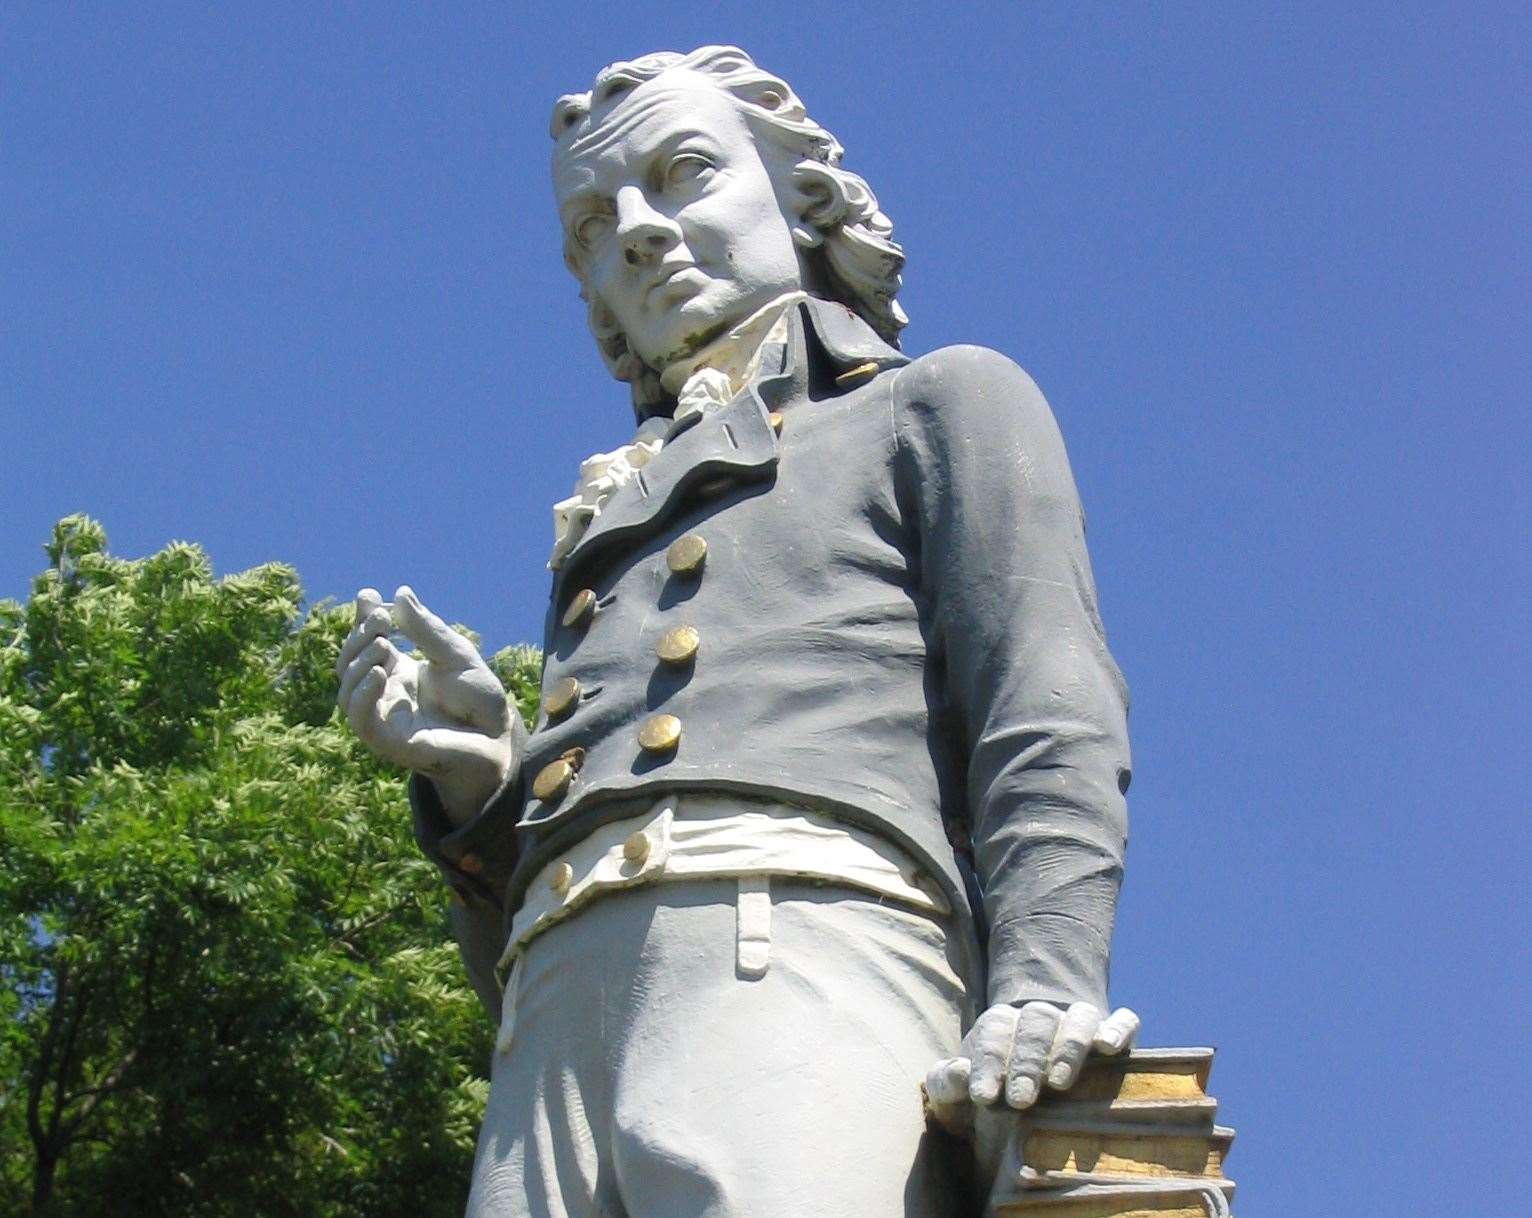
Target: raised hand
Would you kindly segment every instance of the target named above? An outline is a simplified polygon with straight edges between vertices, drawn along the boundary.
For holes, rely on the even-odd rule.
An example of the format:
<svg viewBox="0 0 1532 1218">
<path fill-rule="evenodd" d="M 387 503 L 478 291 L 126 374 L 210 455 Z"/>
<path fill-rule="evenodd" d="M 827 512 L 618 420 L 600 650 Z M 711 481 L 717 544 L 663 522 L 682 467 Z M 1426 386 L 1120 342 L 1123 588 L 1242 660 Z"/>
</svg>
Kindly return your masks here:
<svg viewBox="0 0 1532 1218">
<path fill-rule="evenodd" d="M 340 684 L 338 703 L 359 738 L 378 756 L 431 777 L 449 816 L 459 825 L 472 817 L 502 784 L 517 759 L 516 724 L 504 690 L 475 647 L 422 604 L 408 586 L 399 587 L 393 604 L 384 604 L 376 589 L 363 589 L 357 594 L 355 625 L 342 646 L 337 663 Z M 402 652 L 389 638 L 396 631 L 415 645 L 415 653 Z"/>
<path fill-rule="evenodd" d="M 1106 1016 L 1092 1004 L 1079 1001 L 1065 1008 L 1049 1002 L 1033 1001 L 1017 1007 L 1002 1004 L 990 1008 L 982 1014 L 964 1038 L 960 1056 L 937 1062 L 926 1075 L 925 1089 L 929 1111 L 942 1125 L 956 1129 L 971 1121 L 974 1106 L 991 1106 L 1002 1101 L 1011 1108 L 1024 1109 L 1036 1103 L 1044 1087 L 1065 1092 L 1076 1082 L 1088 1055 L 1093 1051 L 1109 1056 L 1123 1053 L 1132 1047 L 1140 1026 L 1139 1016 L 1123 1007 Z"/>
</svg>

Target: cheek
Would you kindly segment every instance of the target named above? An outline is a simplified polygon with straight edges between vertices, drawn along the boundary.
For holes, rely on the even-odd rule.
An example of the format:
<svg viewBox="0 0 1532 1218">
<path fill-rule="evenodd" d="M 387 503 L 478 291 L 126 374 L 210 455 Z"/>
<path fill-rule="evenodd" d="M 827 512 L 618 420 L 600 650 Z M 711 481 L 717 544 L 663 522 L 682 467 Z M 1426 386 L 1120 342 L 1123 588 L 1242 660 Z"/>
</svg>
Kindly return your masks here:
<svg viewBox="0 0 1532 1218">
<path fill-rule="evenodd" d="M 630 318 L 633 290 L 631 284 L 631 277 L 625 264 L 619 256 L 609 253 L 587 261 L 584 278 L 587 291 L 599 298 L 624 324 L 632 324 Z"/>
<path fill-rule="evenodd" d="M 797 256 L 788 225 L 773 194 L 768 188 L 721 191 L 690 205 L 679 219 L 694 256 L 711 263 L 716 267 L 731 267 L 743 274 L 776 272 L 797 266 Z"/>
</svg>

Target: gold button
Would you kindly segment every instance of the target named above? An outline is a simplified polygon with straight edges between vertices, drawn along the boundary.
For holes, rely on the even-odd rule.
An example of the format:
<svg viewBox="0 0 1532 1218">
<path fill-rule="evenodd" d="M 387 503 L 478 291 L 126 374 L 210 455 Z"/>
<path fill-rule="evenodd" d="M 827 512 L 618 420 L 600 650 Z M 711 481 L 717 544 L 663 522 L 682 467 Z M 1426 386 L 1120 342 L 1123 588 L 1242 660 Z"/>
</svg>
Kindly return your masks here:
<svg viewBox="0 0 1532 1218">
<path fill-rule="evenodd" d="M 632 863 L 641 864 L 648 856 L 650 849 L 650 842 L 648 836 L 640 830 L 632 834 L 624 841 L 622 851 L 624 859 Z"/>
<path fill-rule="evenodd" d="M 672 573 L 679 575 L 690 575 L 699 572 L 704 564 L 708 548 L 706 540 L 699 534 L 691 533 L 683 536 L 671 544 L 666 553 L 667 566 Z"/>
<path fill-rule="evenodd" d="M 579 590 L 571 600 L 562 617 L 562 623 L 566 628 L 584 625 L 593 614 L 596 604 L 596 595 L 590 588 Z"/>
<path fill-rule="evenodd" d="M 639 744 L 647 752 L 656 754 L 669 752 L 676 747 L 681 735 L 681 722 L 676 716 L 668 714 L 658 714 L 650 717 L 641 725 L 638 735 Z"/>
<path fill-rule="evenodd" d="M 568 890 L 574 879 L 574 873 L 572 865 L 566 861 L 560 861 L 552 870 L 549 877 L 549 886 L 552 891 L 561 894 Z"/>
<path fill-rule="evenodd" d="M 476 876 L 482 872 L 482 862 L 476 854 L 468 853 L 463 856 L 458 864 L 459 869 L 470 876 Z"/>
<path fill-rule="evenodd" d="M 574 707 L 580 697 L 581 689 L 579 681 L 572 677 L 566 677 L 556 682 L 542 698 L 542 707 L 549 721 L 560 719 Z"/>
<path fill-rule="evenodd" d="M 777 411 L 771 411 L 768 416 L 768 420 L 773 432 L 780 436 L 783 425 L 783 416 L 781 412 Z"/>
<path fill-rule="evenodd" d="M 667 631 L 659 640 L 656 646 L 656 653 L 661 661 L 673 665 L 680 665 L 688 663 L 696 656 L 700 643 L 699 631 L 691 625 L 682 625 Z"/>
<path fill-rule="evenodd" d="M 868 362 L 852 368 L 836 376 L 835 381 L 836 385 L 844 388 L 849 387 L 879 372 L 879 365 L 875 362 Z"/>
<path fill-rule="evenodd" d="M 542 768 L 535 776 L 532 787 L 534 796 L 539 800 L 545 802 L 554 802 L 562 798 L 572 781 L 576 768 L 567 757 L 561 757 Z"/>
</svg>

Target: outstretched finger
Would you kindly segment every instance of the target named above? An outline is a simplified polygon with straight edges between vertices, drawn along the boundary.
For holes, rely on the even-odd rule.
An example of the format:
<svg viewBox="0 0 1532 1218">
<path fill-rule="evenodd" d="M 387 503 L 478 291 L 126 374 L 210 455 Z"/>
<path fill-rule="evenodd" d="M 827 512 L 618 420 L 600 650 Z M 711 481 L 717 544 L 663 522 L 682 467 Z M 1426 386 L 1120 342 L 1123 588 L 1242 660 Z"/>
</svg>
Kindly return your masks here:
<svg viewBox="0 0 1532 1218">
<path fill-rule="evenodd" d="M 386 675 L 393 673 L 398 665 L 400 653 L 386 637 L 373 637 L 348 665 L 341 678 L 337 701 L 344 709 L 361 681 L 372 667 L 381 667 Z"/>
<path fill-rule="evenodd" d="M 430 661 L 452 669 L 466 669 L 478 659 L 478 652 L 469 640 L 454 630 L 421 603 L 409 586 L 400 586 L 395 595 L 394 616 L 400 630 Z"/>
<path fill-rule="evenodd" d="M 1119 1008 L 1102 1022 L 1095 1035 L 1094 1046 L 1099 1052 L 1108 1055 L 1120 1054 L 1130 1048 L 1136 1039 L 1141 1023 L 1139 1016 L 1129 1008 Z"/>
<path fill-rule="evenodd" d="M 1042 1078 L 1062 1015 L 1058 1007 L 1046 1002 L 1027 1002 L 1021 1009 L 1017 1024 L 1006 1081 L 1006 1102 L 1011 1107 L 1021 1109 L 1032 1106 L 1041 1091 Z"/>
<path fill-rule="evenodd" d="M 1077 1002 L 1070 1005 L 1061 1021 L 1052 1047 L 1047 1078 L 1048 1085 L 1057 1090 L 1065 1090 L 1073 1084 L 1090 1050 L 1095 1033 L 1101 1022 L 1101 1012 L 1092 1003 Z"/>
</svg>

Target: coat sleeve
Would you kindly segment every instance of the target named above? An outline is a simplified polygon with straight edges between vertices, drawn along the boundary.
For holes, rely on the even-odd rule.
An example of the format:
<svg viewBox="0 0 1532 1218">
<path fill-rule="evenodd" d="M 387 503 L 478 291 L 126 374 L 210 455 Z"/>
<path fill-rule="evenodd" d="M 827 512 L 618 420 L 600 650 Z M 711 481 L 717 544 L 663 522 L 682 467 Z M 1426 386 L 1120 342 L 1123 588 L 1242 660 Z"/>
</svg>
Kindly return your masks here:
<svg viewBox="0 0 1532 1218">
<path fill-rule="evenodd" d="M 964 816 L 988 924 L 989 1003 L 1089 1001 L 1106 1009 L 1108 954 L 1126 842 L 1125 793 L 1129 776 L 1125 685 L 1108 651 L 1096 606 L 1079 501 L 1057 426 L 1040 391 L 1020 367 L 987 349 L 955 346 L 922 358 L 902 370 L 892 392 L 900 507 L 916 533 L 917 589 L 927 641 L 933 715 L 955 759 L 965 807 L 946 811 Z"/>
<path fill-rule="evenodd" d="M 515 824 L 521 805 L 521 760 L 525 751 L 525 730 L 515 721 L 514 763 L 506 783 L 474 818 L 454 828 L 429 777 L 417 773 L 410 775 L 409 792 L 416 841 L 423 853 L 437 864 L 453 893 L 451 924 L 469 980 L 493 1021 L 499 1023 L 502 990 L 494 969 L 505 944 L 507 931 L 503 914 L 505 888 L 516 862 Z"/>
</svg>

